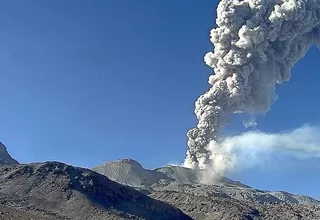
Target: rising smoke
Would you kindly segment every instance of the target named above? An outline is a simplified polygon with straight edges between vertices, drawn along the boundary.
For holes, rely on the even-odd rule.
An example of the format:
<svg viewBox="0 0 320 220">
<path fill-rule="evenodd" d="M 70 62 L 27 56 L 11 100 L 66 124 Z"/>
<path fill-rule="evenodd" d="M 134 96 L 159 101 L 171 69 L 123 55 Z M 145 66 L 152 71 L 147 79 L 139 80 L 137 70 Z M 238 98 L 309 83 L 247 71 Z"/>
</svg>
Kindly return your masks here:
<svg viewBox="0 0 320 220">
<path fill-rule="evenodd" d="M 315 126 L 305 125 L 297 129 L 290 131 L 278 133 L 265 133 L 258 131 L 249 131 L 236 136 L 225 138 L 218 143 L 214 142 L 209 143 L 207 150 L 210 152 L 209 160 L 212 160 L 212 166 L 207 168 L 207 169 L 200 178 L 206 184 L 214 182 L 215 178 L 220 178 L 227 172 L 235 169 L 239 170 L 263 166 L 275 161 L 271 161 L 274 155 L 278 155 L 279 154 L 293 156 L 300 159 L 313 158 L 320 158 L 320 128 Z"/>
<path fill-rule="evenodd" d="M 227 155 L 235 149 L 245 145 L 229 144 L 231 139 L 239 141 L 239 136 L 220 141 L 218 136 L 224 125 L 228 123 L 228 115 L 234 113 L 247 113 L 251 115 L 266 113 L 277 98 L 275 91 L 275 85 L 289 80 L 291 76 L 291 69 L 307 52 L 312 45 L 320 43 L 320 0 L 221 0 L 217 9 L 217 27 L 211 30 L 211 41 L 214 46 L 214 51 L 206 54 L 204 58 L 205 63 L 214 69 L 214 74 L 209 77 L 209 83 L 212 87 L 204 94 L 199 97 L 195 103 L 195 112 L 198 122 L 197 127 L 188 131 L 188 150 L 184 165 L 192 168 L 213 169 L 214 173 L 222 173 L 234 164 L 234 154 Z M 245 137 L 252 137 L 249 132 Z M 285 146 L 280 144 L 279 148 Z"/>
</svg>

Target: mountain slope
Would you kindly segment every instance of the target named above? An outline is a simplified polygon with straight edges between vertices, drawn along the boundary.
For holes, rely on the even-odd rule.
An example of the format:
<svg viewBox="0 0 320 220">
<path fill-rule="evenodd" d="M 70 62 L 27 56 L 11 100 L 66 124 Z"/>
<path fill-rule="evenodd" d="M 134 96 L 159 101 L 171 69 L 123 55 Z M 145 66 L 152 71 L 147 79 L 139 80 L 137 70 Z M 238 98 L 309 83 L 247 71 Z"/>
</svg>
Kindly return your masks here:
<svg viewBox="0 0 320 220">
<path fill-rule="evenodd" d="M 4 165 L 8 164 L 6 165 L 13 164 L 18 164 L 18 162 L 10 156 L 5 145 L 4 144 L 0 142 L 0 165 Z"/>
<path fill-rule="evenodd" d="M 32 220 L 52 220 L 52 218 L 50 218 L 44 213 L 38 212 L 40 211 L 25 210 L 21 210 L 21 209 L 8 206 L 0 204 L 0 220 L 27 220 L 25 219 Z"/>
<path fill-rule="evenodd" d="M 73 167 L 62 163 L 53 162 L 22 165 L 0 166 L 0 204 L 4 205 L 24 211 L 31 211 L 46 216 L 50 219 L 140 219 L 192 219 L 179 210 L 163 202 L 158 201 L 147 196 L 129 187 L 121 185 L 110 180 L 104 176 L 87 169 Z"/>
</svg>

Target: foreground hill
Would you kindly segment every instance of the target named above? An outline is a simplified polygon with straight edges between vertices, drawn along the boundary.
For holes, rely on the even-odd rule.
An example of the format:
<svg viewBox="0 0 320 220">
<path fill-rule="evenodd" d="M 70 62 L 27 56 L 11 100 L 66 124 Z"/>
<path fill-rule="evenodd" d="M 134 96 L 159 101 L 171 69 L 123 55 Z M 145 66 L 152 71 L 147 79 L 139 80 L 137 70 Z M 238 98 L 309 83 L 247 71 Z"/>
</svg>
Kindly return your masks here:
<svg viewBox="0 0 320 220">
<path fill-rule="evenodd" d="M 124 186 L 110 180 L 106 177 L 97 173 L 87 169 L 74 167 L 58 162 L 48 162 L 46 163 L 38 163 L 26 165 L 4 165 L 0 166 L 0 210 L 4 209 L 3 214 L 0 213 L 0 219 L 5 215 L 9 216 L 18 213 L 15 217 L 11 217 L 6 219 L 29 219 L 25 216 L 30 216 L 31 219 L 104 219 L 170 219 L 174 220 L 179 219 L 192 219 L 176 208 L 165 203 L 151 198 L 142 193 L 137 191 L 130 187 Z"/>
<path fill-rule="evenodd" d="M 220 219 L 305 219 L 320 219 L 320 202 L 310 197 L 294 195 L 286 192 L 272 192 L 254 189 L 237 181 L 224 178 L 219 182 L 214 185 L 205 185 L 200 183 L 198 176 L 193 170 L 177 166 L 167 166 L 151 170 L 144 169 L 138 162 L 130 159 L 125 159 L 106 163 L 93 169 L 111 179 L 131 186 L 142 191 L 151 197 L 168 203 L 180 209 L 195 219 L 203 220 Z"/>
</svg>

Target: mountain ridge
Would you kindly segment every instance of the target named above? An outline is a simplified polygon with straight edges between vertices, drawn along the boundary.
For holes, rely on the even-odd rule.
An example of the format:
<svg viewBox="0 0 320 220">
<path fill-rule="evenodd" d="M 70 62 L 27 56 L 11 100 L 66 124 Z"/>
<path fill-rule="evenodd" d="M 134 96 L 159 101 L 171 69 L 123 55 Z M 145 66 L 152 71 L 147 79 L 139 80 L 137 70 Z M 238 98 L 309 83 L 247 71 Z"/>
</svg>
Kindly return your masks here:
<svg viewBox="0 0 320 220">
<path fill-rule="evenodd" d="M 80 219 L 156 219 L 162 220 L 185 219 L 205 220 L 236 219 L 258 220 L 271 219 L 308 219 L 313 220 L 320 219 L 320 208 L 319 201 L 307 196 L 295 195 L 281 191 L 275 192 L 255 189 L 240 182 L 225 177 L 219 182 L 213 185 L 202 184 L 196 171 L 184 167 L 168 165 L 154 169 L 146 169 L 137 161 L 130 159 L 123 159 L 107 162 L 91 170 L 72 166 L 59 162 L 52 162 L 24 164 L 18 164 L 13 158 L 13 164 L 0 165 L 0 219 L 10 219 L 14 220 L 27 219 L 41 220 L 54 219 L 61 220 Z M 6 150 L 4 155 L 10 156 Z"/>
</svg>

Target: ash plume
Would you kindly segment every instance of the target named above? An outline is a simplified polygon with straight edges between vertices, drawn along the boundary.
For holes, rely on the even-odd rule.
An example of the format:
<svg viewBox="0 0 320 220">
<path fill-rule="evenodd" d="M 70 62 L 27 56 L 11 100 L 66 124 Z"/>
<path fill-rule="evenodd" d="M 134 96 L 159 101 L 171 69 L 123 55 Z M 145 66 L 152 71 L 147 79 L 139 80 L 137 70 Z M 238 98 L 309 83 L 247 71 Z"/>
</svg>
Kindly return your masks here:
<svg viewBox="0 0 320 220">
<path fill-rule="evenodd" d="M 312 45 L 320 43 L 320 0 L 221 0 L 217 9 L 217 27 L 211 30 L 210 36 L 214 47 L 213 52 L 208 52 L 203 59 L 215 72 L 209 78 L 210 89 L 199 97 L 195 103 L 195 112 L 198 122 L 196 127 L 188 131 L 188 150 L 184 165 L 187 167 L 205 169 L 209 168 L 214 169 L 218 173 L 229 165 L 219 153 L 219 149 L 224 145 L 220 145 L 218 137 L 221 130 L 228 121 L 228 115 L 234 113 L 246 113 L 253 115 L 266 113 L 277 98 L 275 91 L 275 86 L 289 80 L 291 76 L 291 69 L 307 52 Z"/>
</svg>

